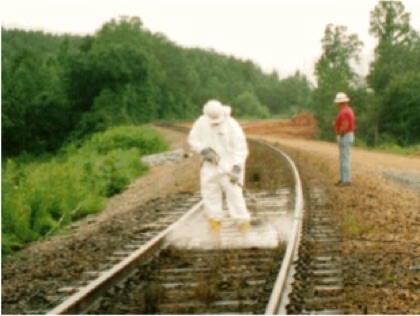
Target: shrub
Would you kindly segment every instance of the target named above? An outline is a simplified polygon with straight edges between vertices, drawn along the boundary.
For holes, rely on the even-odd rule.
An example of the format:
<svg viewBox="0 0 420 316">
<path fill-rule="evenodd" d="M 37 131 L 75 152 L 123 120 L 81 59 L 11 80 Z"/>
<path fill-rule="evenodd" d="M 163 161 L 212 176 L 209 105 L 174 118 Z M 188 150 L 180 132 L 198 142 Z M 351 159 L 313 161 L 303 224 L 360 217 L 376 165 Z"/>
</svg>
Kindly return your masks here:
<svg viewBox="0 0 420 316">
<path fill-rule="evenodd" d="M 99 212 L 104 208 L 107 198 L 123 191 L 130 182 L 147 171 L 147 167 L 141 164 L 140 155 L 167 150 L 167 145 L 161 136 L 155 131 L 145 127 L 131 127 L 116 127 L 102 133 L 95 134 L 78 148 L 70 144 L 67 149 L 60 150 L 61 154 L 46 161 L 37 160 L 30 162 L 29 158 L 10 160 L 6 161 L 3 166 L 2 189 L 2 253 L 8 253 L 65 225 L 88 214 Z"/>
<path fill-rule="evenodd" d="M 96 151 L 100 154 L 103 154 L 115 149 L 119 149 L 126 150 L 134 148 L 138 149 L 141 155 L 145 155 L 161 151 L 167 150 L 167 145 L 157 132 L 147 127 L 123 126 L 119 127 L 113 127 L 102 133 L 96 133 L 87 141 L 84 147 L 90 151 Z"/>
</svg>

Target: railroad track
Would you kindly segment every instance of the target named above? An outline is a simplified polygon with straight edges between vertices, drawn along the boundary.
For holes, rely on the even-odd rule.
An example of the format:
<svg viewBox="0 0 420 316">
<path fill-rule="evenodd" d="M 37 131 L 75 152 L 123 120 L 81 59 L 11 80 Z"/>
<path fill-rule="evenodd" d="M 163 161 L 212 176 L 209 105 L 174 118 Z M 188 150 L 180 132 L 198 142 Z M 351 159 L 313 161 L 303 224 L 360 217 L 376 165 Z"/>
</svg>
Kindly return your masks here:
<svg viewBox="0 0 420 316">
<path fill-rule="evenodd" d="M 122 249 L 112 252 L 102 270 L 84 272 L 83 281 L 60 289 L 61 297 L 55 301 L 59 303 L 48 311 L 49 314 L 79 313 L 104 314 L 104 313 L 215 313 L 216 312 L 264 313 L 269 306 L 277 306 L 282 286 L 278 285 L 280 268 L 289 264 L 285 260 L 290 260 L 292 252 L 285 239 L 291 239 L 284 230 L 285 227 L 292 227 L 294 222 L 295 199 L 297 197 L 292 173 L 287 161 L 278 150 L 260 143 L 252 143 L 251 155 L 248 163 L 247 182 L 248 184 L 246 196 L 250 211 L 253 213 L 253 225 L 247 235 L 241 235 L 234 224 L 228 220 L 224 221 L 219 239 L 202 233 L 199 239 L 179 233 L 185 231 L 189 224 L 198 228 L 200 223 L 206 224 L 201 201 L 197 202 L 197 196 L 189 197 L 186 206 L 178 206 L 176 212 L 174 210 L 159 210 L 162 217 L 155 222 L 155 226 L 150 223 L 144 229 L 140 225 L 138 230 L 138 237 Z M 283 224 L 277 225 L 276 220 Z M 284 258 L 289 253 L 289 259 Z"/>
<path fill-rule="evenodd" d="M 120 249 L 114 250 L 99 269 L 83 273 L 81 280 L 58 288 L 53 307 L 29 311 L 33 313 L 64 314 L 195 314 L 231 313 L 252 314 L 285 314 L 342 313 L 343 295 L 342 265 L 339 246 L 340 238 L 335 226 L 334 216 L 322 191 L 311 187 L 305 194 L 307 204 L 304 211 L 302 186 L 296 168 L 288 156 L 273 146 L 257 141 L 250 141 L 251 154 L 247 163 L 246 198 L 253 220 L 250 231 L 244 235 L 239 233 L 235 224 L 228 219 L 224 221 L 219 236 L 214 236 L 208 230 L 199 195 L 185 196 L 183 201 L 168 209 L 161 207 L 153 221 L 139 222 L 134 236 Z"/>
<path fill-rule="evenodd" d="M 85 246 L 79 250 L 76 244 L 71 244 L 61 250 L 74 253 L 75 262 L 82 261 L 83 265 L 78 265 L 74 271 L 72 261 L 68 265 L 67 278 L 63 278 L 60 273 L 58 279 L 54 274 L 43 280 L 42 287 L 33 292 L 18 304 L 23 307 L 10 314 L 45 314 L 52 311 L 58 306 L 67 304 L 72 305 L 71 300 L 81 296 L 80 305 L 75 304 L 72 313 L 82 312 L 78 308 L 84 309 L 81 306 L 96 298 L 92 295 L 99 296 L 101 292 L 113 286 L 118 277 L 113 275 L 116 267 L 126 260 L 130 260 L 131 256 L 144 251 L 143 258 L 147 257 L 148 253 L 152 251 L 153 247 L 145 251 L 150 245 L 161 246 L 161 238 L 169 227 L 180 219 L 196 204 L 201 200 L 199 194 L 179 193 L 171 196 L 153 200 L 144 205 L 139 209 L 135 208 L 130 216 L 119 218 L 109 225 L 103 225 L 102 229 L 109 232 L 105 235 L 109 240 L 92 239 L 84 240 Z M 9 304 L 14 303 L 16 299 L 10 303 L 4 299 L 2 304 Z M 103 279 L 108 279 L 103 286 L 99 286 Z M 87 266 L 88 259 L 81 257 L 86 256 L 92 259 Z M 86 249 L 90 249 L 91 253 L 86 255 Z M 61 260 L 53 256 L 50 260 Z M 129 273 L 126 269 L 123 273 Z"/>
<path fill-rule="evenodd" d="M 286 308 L 287 314 L 344 314 L 343 306 L 345 302 L 343 272 L 344 267 L 343 258 L 340 247 L 341 239 L 340 235 L 337 215 L 332 207 L 329 203 L 323 190 L 317 187 L 313 187 L 308 190 L 308 203 L 304 217 L 298 258 L 294 267 L 294 279 L 291 286 L 293 291 L 289 296 L 290 300 Z"/>
<path fill-rule="evenodd" d="M 137 313 L 148 314 L 182 312 L 196 313 L 343 314 L 357 312 L 387 311 L 403 313 L 417 310 L 415 305 L 418 285 L 418 244 L 408 245 L 407 252 L 391 252 L 385 255 L 382 250 L 390 241 L 364 240 L 370 243 L 380 242 L 379 251 L 373 253 L 341 254 L 340 219 L 336 218 L 333 205 L 328 200 L 325 192 L 315 182 L 304 182 L 304 212 L 300 215 L 293 214 L 296 204 L 296 185 L 286 163 L 275 163 L 279 159 L 274 149 L 253 142 L 247 168 L 247 200 L 255 218 L 265 222 L 278 215 L 289 229 L 277 231 L 255 222 L 252 232 L 267 233 L 262 245 L 257 245 L 255 237 L 247 244 L 239 238 L 233 224 L 224 221 L 222 238 L 216 243 L 180 235 L 178 228 L 184 226 L 176 223 L 192 209 L 199 211 L 200 194 L 186 193 L 160 197 L 129 210 L 124 209 L 124 216 L 116 215 L 112 223 L 108 220 L 92 225 L 92 233 L 83 226 L 78 237 L 79 222 L 72 224 L 68 229 L 75 230 L 71 238 L 52 238 L 53 245 L 43 243 L 17 260 L 2 266 L 2 310 L 4 314 L 116 313 L 121 314 Z M 379 299 L 368 306 L 359 291 L 366 290 L 368 294 L 377 293 L 381 297 L 398 287 L 400 294 L 388 299 L 383 308 Z M 87 217 L 83 223 L 91 226 L 97 217 Z M 278 243 L 273 244 L 273 232 L 279 235 Z M 121 264 L 128 261 L 133 265 L 125 270 Z M 290 235 L 296 236 L 293 251 Z M 184 224 L 193 222 L 193 216 L 185 219 Z M 290 233 L 292 226 L 297 226 L 295 235 Z M 180 171 L 188 168 L 185 160 Z M 201 223 L 199 213 L 196 223 Z M 280 236 L 286 232 L 289 237 Z M 226 238 L 231 233 L 234 238 Z"/>
</svg>

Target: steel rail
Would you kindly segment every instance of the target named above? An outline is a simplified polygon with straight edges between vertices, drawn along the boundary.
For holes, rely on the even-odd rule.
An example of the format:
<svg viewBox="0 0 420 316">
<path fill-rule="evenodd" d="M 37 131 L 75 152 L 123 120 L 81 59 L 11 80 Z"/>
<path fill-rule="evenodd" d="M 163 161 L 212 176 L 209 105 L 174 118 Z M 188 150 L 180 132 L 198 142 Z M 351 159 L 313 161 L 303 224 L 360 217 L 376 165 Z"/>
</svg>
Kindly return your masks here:
<svg viewBox="0 0 420 316">
<path fill-rule="evenodd" d="M 166 236 L 182 223 L 187 220 L 196 215 L 203 205 L 202 200 L 195 205 L 177 221 L 168 227 L 144 245 L 143 245 L 127 257 L 110 269 L 102 273 L 94 280 L 82 288 L 53 309 L 48 312 L 49 315 L 68 314 L 85 314 L 94 303 L 107 291 L 113 286 L 129 276 L 137 268 L 139 263 L 144 261 L 149 258 L 160 248 L 164 246 Z M 295 188 L 295 193 L 294 214 L 291 232 L 284 257 L 273 288 L 270 298 L 265 310 L 265 314 L 278 314 L 282 297 L 286 287 L 287 278 L 290 271 L 293 258 L 296 254 L 302 222 L 303 206 L 303 195 L 300 177 L 297 169 L 291 158 L 281 150 L 265 142 L 258 140 L 250 140 L 263 145 L 279 154 L 286 160 L 292 171 Z"/>
<path fill-rule="evenodd" d="M 165 237 L 179 225 L 193 216 L 202 208 L 203 202 L 201 201 L 196 204 L 177 221 L 169 226 L 148 242 L 135 251 L 119 263 L 103 273 L 97 278 L 75 293 L 53 309 L 48 312 L 47 315 L 72 314 L 84 314 L 95 301 L 109 289 L 132 273 L 136 268 L 139 262 L 145 260 L 154 253 L 156 249 L 162 247 L 165 241 Z"/>
<path fill-rule="evenodd" d="M 267 315 L 280 314 L 279 310 L 281 302 L 291 268 L 293 259 L 295 256 L 298 249 L 299 237 L 302 225 L 303 216 L 303 194 L 301 180 L 296 166 L 291 158 L 283 151 L 269 144 L 261 142 L 284 157 L 292 170 L 293 175 L 295 182 L 295 204 L 293 221 L 290 236 L 280 270 L 274 285 L 273 290 L 266 308 L 265 313 Z"/>
<path fill-rule="evenodd" d="M 280 314 L 280 309 L 282 302 L 283 296 L 286 290 L 287 282 L 290 277 L 293 259 L 297 257 L 298 251 L 298 245 L 300 241 L 300 237 L 302 226 L 304 209 L 302 184 L 298 170 L 292 159 L 283 151 L 264 141 L 253 138 L 246 138 L 249 140 L 266 146 L 275 152 L 283 156 L 289 165 L 293 174 L 295 185 L 295 203 L 294 214 L 290 236 L 280 270 L 274 285 L 273 290 L 266 308 L 265 313 L 269 315 Z M 188 128 L 172 126 L 174 125 L 166 126 L 164 127 L 171 127 L 178 130 L 178 131 L 187 132 Z"/>
</svg>

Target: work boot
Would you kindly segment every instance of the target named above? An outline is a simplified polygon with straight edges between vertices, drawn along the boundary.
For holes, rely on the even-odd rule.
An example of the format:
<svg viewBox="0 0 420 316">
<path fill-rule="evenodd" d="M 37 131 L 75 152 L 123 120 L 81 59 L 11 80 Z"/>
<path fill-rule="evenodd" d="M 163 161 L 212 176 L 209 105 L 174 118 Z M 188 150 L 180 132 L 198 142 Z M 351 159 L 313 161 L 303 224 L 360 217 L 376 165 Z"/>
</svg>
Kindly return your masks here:
<svg viewBox="0 0 420 316">
<path fill-rule="evenodd" d="M 247 233 L 250 228 L 250 223 L 248 222 L 243 222 L 238 225 L 238 229 L 241 234 L 243 234 Z"/>
<path fill-rule="evenodd" d="M 214 220 L 215 219 L 210 219 L 209 222 L 210 228 L 212 232 L 217 233 L 220 231 L 220 227 L 221 225 L 220 221 Z"/>
</svg>

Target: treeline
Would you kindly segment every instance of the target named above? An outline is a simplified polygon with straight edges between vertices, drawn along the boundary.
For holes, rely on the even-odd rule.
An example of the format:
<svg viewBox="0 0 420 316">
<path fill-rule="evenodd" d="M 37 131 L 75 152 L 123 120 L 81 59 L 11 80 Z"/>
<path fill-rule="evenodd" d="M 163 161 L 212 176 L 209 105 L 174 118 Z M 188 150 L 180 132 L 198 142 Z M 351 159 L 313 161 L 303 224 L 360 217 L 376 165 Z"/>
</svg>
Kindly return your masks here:
<svg viewBox="0 0 420 316">
<path fill-rule="evenodd" d="M 348 34 L 346 26 L 327 25 L 322 42 L 323 53 L 315 65 L 315 74 L 317 78 L 317 86 L 313 91 L 311 97 L 311 107 L 317 118 L 320 126 L 321 136 L 328 139 L 333 139 L 331 122 L 336 114 L 336 108 L 330 103 L 337 91 L 345 91 L 350 95 L 357 118 L 357 124 L 356 136 L 359 141 L 370 146 L 375 146 L 383 144 L 397 144 L 402 146 L 420 143 L 420 33 L 411 27 L 409 13 L 405 11 L 404 5 L 398 1 L 380 1 L 371 12 L 369 33 L 377 39 L 377 44 L 367 77 L 363 78 L 355 72 L 354 65 L 360 61 L 360 51 L 363 45 L 356 34 Z"/>
<path fill-rule="evenodd" d="M 276 73 L 266 74 L 254 63 L 206 50 L 181 48 L 161 34 L 153 34 L 143 27 L 141 20 L 136 17 L 121 17 L 105 24 L 95 35 L 82 37 L 65 35 L 57 36 L 35 32 L 2 29 L 2 155 L 13 156 L 23 152 L 36 154 L 55 151 L 64 143 L 79 139 L 112 126 L 140 124 L 161 120 L 182 120 L 195 118 L 200 114 L 203 103 L 210 98 L 217 98 L 234 107 L 235 115 L 240 117 L 267 118 L 271 115 L 299 111 L 308 105 L 311 91 L 310 84 L 306 77 L 298 72 L 290 77 L 280 81 Z"/>
<path fill-rule="evenodd" d="M 371 10 L 370 32 L 377 40 L 377 47 L 367 77 L 361 77 L 354 69 L 359 60 L 363 44 L 356 34 L 349 34 L 345 26 L 327 25 L 321 42 L 322 53 L 315 65 L 316 84 L 312 86 L 306 76 L 298 72 L 288 78 L 280 79 L 277 73 L 266 74 L 253 62 L 221 54 L 211 50 L 184 48 L 173 43 L 162 34 L 149 32 L 138 17 L 121 17 L 105 23 L 95 35 L 85 37 L 65 35 L 56 36 L 44 33 L 2 29 L 2 148 L 4 156 L 14 156 L 24 152 L 32 154 L 55 151 L 62 145 L 88 136 L 94 132 L 106 130 L 109 126 L 139 124 L 162 120 L 191 120 L 200 114 L 202 104 L 210 98 L 217 98 L 233 107 L 235 116 L 242 118 L 265 118 L 281 115 L 288 115 L 303 111 L 313 111 L 319 123 L 321 138 L 334 140 L 331 123 L 336 113 L 332 100 L 338 90 L 349 93 L 357 115 L 357 138 L 360 143 L 372 146 L 385 143 L 395 143 L 403 146 L 419 143 L 420 137 L 420 39 L 419 32 L 411 28 L 409 15 L 400 1 L 381 1 Z"/>
</svg>

